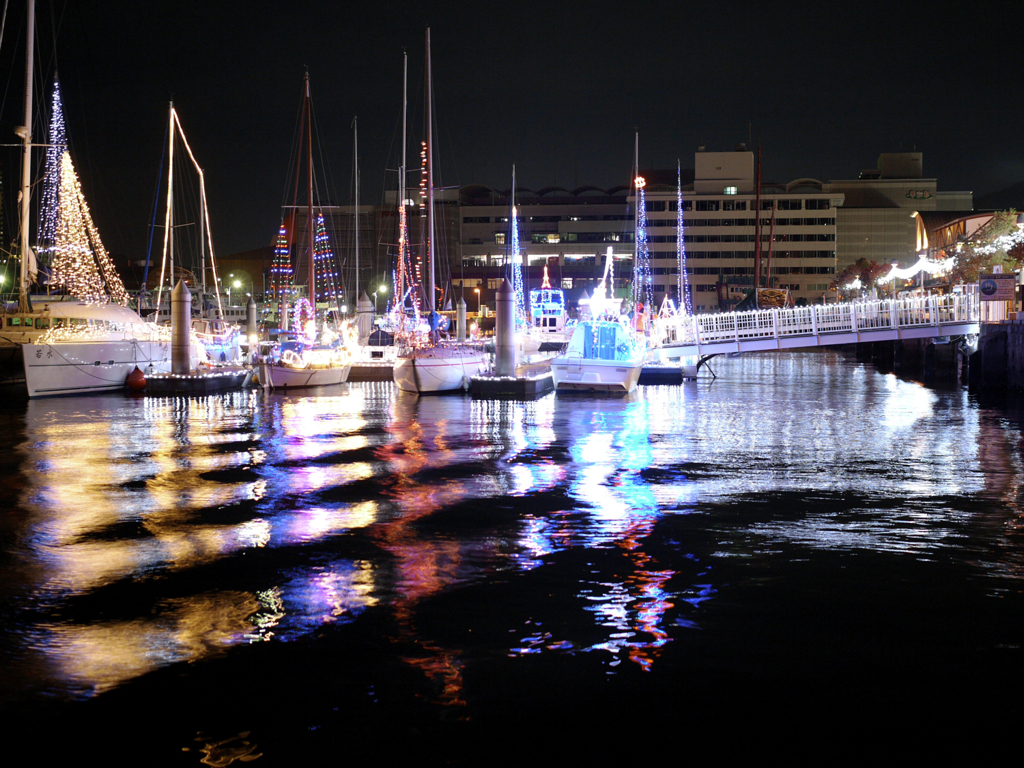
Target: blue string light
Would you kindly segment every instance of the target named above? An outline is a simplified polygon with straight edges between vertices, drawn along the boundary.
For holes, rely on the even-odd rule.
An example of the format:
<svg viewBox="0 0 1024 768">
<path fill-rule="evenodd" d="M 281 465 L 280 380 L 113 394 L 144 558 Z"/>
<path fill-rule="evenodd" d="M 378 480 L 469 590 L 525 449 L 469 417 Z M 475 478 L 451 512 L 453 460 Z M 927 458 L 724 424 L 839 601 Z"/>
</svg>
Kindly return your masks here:
<svg viewBox="0 0 1024 768">
<path fill-rule="evenodd" d="M 677 258 L 680 277 L 679 288 L 680 292 L 679 305 L 685 309 L 686 314 L 691 315 L 693 314 L 688 277 L 686 266 L 686 260 L 684 230 L 684 211 L 681 180 L 681 168 L 677 164 Z"/>
<path fill-rule="evenodd" d="M 525 308 L 525 293 L 522 269 L 522 263 L 519 239 L 517 208 L 513 205 L 512 209 L 511 244 L 511 252 L 509 270 L 511 274 L 511 280 L 515 296 L 515 326 L 516 332 L 524 332 L 528 327 L 528 321 Z"/>
<path fill-rule="evenodd" d="M 37 236 L 37 254 L 42 256 L 51 254 L 56 236 L 58 215 L 60 207 L 60 192 L 62 176 L 62 158 L 67 142 L 59 82 L 55 80 L 51 104 L 51 112 L 43 190 Z"/>
<path fill-rule="evenodd" d="M 639 311 L 641 303 L 645 312 L 649 314 L 653 313 L 653 288 L 647 236 L 647 223 L 645 197 L 644 189 L 646 182 L 644 178 L 638 176 L 635 182 L 638 194 L 637 201 L 636 252 L 634 267 L 633 294 L 634 311 Z"/>
</svg>

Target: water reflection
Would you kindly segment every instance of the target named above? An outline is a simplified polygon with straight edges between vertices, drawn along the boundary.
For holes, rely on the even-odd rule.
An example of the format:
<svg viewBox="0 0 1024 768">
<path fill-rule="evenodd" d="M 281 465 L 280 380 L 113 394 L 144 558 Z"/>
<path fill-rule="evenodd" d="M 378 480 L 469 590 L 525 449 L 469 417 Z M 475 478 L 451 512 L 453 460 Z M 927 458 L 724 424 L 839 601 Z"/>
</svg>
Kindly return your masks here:
<svg viewBox="0 0 1024 768">
<path fill-rule="evenodd" d="M 597 654 L 609 671 L 654 670 L 669 643 L 698 625 L 721 591 L 713 566 L 724 558 L 774 558 L 783 550 L 893 553 L 918 557 L 961 552 L 964 527 L 995 513 L 1000 545 L 971 555 L 988 574 L 1020 579 L 1021 436 L 1017 425 L 986 412 L 961 392 L 936 392 L 832 355 L 778 354 L 722 361 L 717 382 L 643 388 L 623 399 L 544 397 L 534 402 L 476 401 L 463 397 L 411 397 L 388 385 L 364 384 L 310 395 L 246 393 L 203 398 L 97 398 L 29 402 L 19 446 L 20 520 L 9 552 L 12 578 L 2 589 L 16 619 L 1 632 L 45 671 L 43 689 L 68 693 L 102 691 L 157 667 L 221 652 L 239 643 L 290 641 L 358 619 L 367 611 L 387 611 L 389 640 L 430 681 L 440 705 L 465 706 L 464 673 L 471 656 L 467 637 L 427 621 L 441 601 L 496 583 L 543 585 L 476 625 L 492 638 L 483 655 Z M 690 516 L 716 533 L 705 541 L 682 536 L 677 522 Z M 482 607 L 470 599 L 455 612 L 468 627 Z"/>
</svg>

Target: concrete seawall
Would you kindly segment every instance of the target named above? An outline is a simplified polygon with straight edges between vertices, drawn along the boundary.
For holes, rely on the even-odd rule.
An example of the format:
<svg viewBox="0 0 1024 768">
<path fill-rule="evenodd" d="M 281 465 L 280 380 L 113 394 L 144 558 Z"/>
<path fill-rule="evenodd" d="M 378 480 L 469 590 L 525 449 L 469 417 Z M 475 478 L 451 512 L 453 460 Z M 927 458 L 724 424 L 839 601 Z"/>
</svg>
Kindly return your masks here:
<svg viewBox="0 0 1024 768">
<path fill-rule="evenodd" d="M 932 339 L 909 339 L 905 340 L 858 344 L 856 350 L 858 359 L 875 363 L 880 369 L 909 374 L 917 374 L 929 377 L 967 381 L 967 366 L 966 359 L 963 355 L 963 346 L 960 340 L 938 343 Z"/>
<path fill-rule="evenodd" d="M 969 357 L 969 371 L 968 382 L 971 389 L 981 391 L 1024 391 L 1024 317 L 1019 313 L 1011 313 L 1015 318 L 995 323 L 982 324 L 977 352 Z"/>
</svg>

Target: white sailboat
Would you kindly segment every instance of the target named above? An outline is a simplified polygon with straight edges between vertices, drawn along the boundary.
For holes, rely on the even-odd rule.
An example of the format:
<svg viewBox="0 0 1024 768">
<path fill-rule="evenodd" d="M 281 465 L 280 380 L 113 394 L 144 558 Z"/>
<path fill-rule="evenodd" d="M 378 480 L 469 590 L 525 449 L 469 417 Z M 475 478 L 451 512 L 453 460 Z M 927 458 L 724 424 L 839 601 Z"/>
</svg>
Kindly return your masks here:
<svg viewBox="0 0 1024 768">
<path fill-rule="evenodd" d="M 200 313 L 204 312 L 209 294 L 207 283 L 207 254 L 209 254 L 209 268 L 215 286 L 219 284 L 206 198 L 205 173 L 198 163 L 186 137 L 177 112 L 172 102 L 169 107 L 167 142 L 168 172 L 161 267 L 156 299 L 157 311 L 152 314 L 154 322 L 171 324 L 170 306 L 161 302 L 165 288 L 167 293 L 181 274 L 188 274 L 182 267 L 181 246 L 175 212 L 176 182 L 187 181 L 188 177 L 176 179 L 176 151 L 179 141 L 187 156 L 198 180 L 198 211 L 194 214 L 199 224 L 192 267 L 193 288 L 199 293 Z M 192 341 L 202 345 L 213 362 L 236 363 L 240 358 L 240 330 L 237 325 L 224 320 L 224 309 L 219 290 L 215 290 L 211 310 L 215 317 L 197 316 L 190 318 Z M 178 190 L 179 206 L 184 196 Z"/>
<path fill-rule="evenodd" d="M 134 367 L 168 372 L 171 368 L 171 330 L 152 326 L 126 306 L 129 299 L 95 228 L 69 153 L 64 149 L 60 159 L 60 188 L 52 256 L 51 285 L 61 286 L 80 301 L 45 303 L 33 321 L 34 331 L 41 331 L 39 337 L 22 345 L 26 389 L 29 398 L 120 390 Z M 31 138 L 28 128 L 21 131 L 24 142 L 24 157 L 22 209 L 22 254 L 28 254 L 28 185 Z M 28 298 L 28 259 L 23 259 L 19 306 L 20 317 L 32 311 Z M 27 82 L 31 93 L 32 48 L 29 44 Z M 26 96 L 26 117 L 31 116 L 31 97 Z M 29 38 L 31 42 L 33 3 L 30 3 Z M 202 350 L 194 346 L 192 356 L 203 355 Z"/>
<path fill-rule="evenodd" d="M 340 314 L 337 310 L 337 288 L 334 283 L 334 258 L 329 246 L 322 211 L 317 209 L 315 218 L 312 142 L 312 115 L 308 71 L 305 76 L 301 112 L 300 135 L 305 127 L 305 136 L 301 138 L 296 170 L 301 167 L 301 143 L 305 141 L 307 170 L 307 190 L 306 221 L 307 243 L 304 282 L 310 298 L 294 295 L 296 288 L 302 286 L 302 276 L 294 275 L 291 285 L 274 285 L 273 292 L 281 301 L 282 329 L 290 327 L 296 337 L 295 343 L 285 343 L 276 359 L 261 361 L 258 379 L 263 385 L 275 388 L 301 388 L 336 385 L 347 381 L 352 362 L 352 355 L 349 348 L 353 340 L 345 338 L 346 346 L 330 346 L 325 339 L 325 316 L 317 316 L 317 266 L 323 270 L 327 283 L 324 299 L 330 315 L 333 308 L 335 318 Z M 292 316 L 287 318 L 287 295 L 292 293 Z M 295 199 L 291 208 L 293 218 L 299 207 Z"/>
<path fill-rule="evenodd" d="M 433 140 L 432 117 L 433 107 L 430 50 L 430 31 L 426 30 L 426 91 L 427 135 L 426 146 L 428 229 L 428 277 L 424 293 L 425 305 L 424 309 L 430 328 L 428 334 L 412 333 L 405 335 L 393 371 L 394 381 L 400 390 L 415 393 L 431 393 L 455 391 L 468 388 L 471 377 L 483 373 L 487 367 L 487 358 L 483 351 L 465 344 L 440 341 L 439 321 L 441 317 L 434 309 L 434 266 L 436 248 L 433 173 Z"/>
<path fill-rule="evenodd" d="M 15 130 L 22 141 L 22 172 L 18 302 L 3 307 L 0 317 L 0 380 L 4 383 L 20 383 L 24 381 L 23 346 L 28 343 L 34 343 L 48 332 L 54 321 L 49 308 L 52 304 L 65 303 L 65 311 L 87 306 L 92 297 L 87 288 L 86 296 L 62 295 L 31 296 L 29 290 L 37 275 L 36 254 L 28 243 L 31 190 L 32 108 L 32 86 L 31 77 L 34 55 L 34 2 L 29 2 L 27 25 L 25 125 Z M 46 169 L 43 181 L 43 198 L 37 236 L 37 249 L 42 249 L 52 256 L 62 176 L 62 161 L 67 143 L 62 111 L 59 81 L 55 79 L 52 94 L 49 136 L 46 145 Z"/>
</svg>

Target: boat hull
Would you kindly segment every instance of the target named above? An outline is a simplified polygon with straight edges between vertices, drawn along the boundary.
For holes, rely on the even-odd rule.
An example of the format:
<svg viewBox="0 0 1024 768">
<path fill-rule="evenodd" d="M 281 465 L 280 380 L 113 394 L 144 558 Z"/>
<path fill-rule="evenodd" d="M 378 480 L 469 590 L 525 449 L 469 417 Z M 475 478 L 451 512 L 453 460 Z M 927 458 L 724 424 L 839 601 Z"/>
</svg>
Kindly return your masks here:
<svg viewBox="0 0 1024 768">
<path fill-rule="evenodd" d="M 587 392 L 617 394 L 627 394 L 635 389 L 643 367 L 642 363 L 635 365 L 625 365 L 621 362 L 583 359 L 574 360 L 561 357 L 554 360 L 551 367 L 554 384 L 557 391 L 566 392 Z"/>
<path fill-rule="evenodd" d="M 263 385 L 273 388 L 288 389 L 336 385 L 347 381 L 351 365 L 299 369 L 280 365 L 273 365 L 265 363 L 260 366 L 260 380 Z"/>
<path fill-rule="evenodd" d="M 52 344 L 23 344 L 26 389 L 30 398 L 115 391 L 123 389 L 127 376 L 136 366 L 144 370 L 151 367 L 158 372 L 167 373 L 171 370 L 171 341 L 121 339 L 102 341 L 63 342 Z"/>
<path fill-rule="evenodd" d="M 484 373 L 487 369 L 487 359 L 485 353 L 471 348 L 442 348 L 415 349 L 406 354 L 398 356 L 393 369 L 394 381 L 400 390 L 417 394 L 450 392 L 467 389 L 472 376 Z"/>
</svg>

